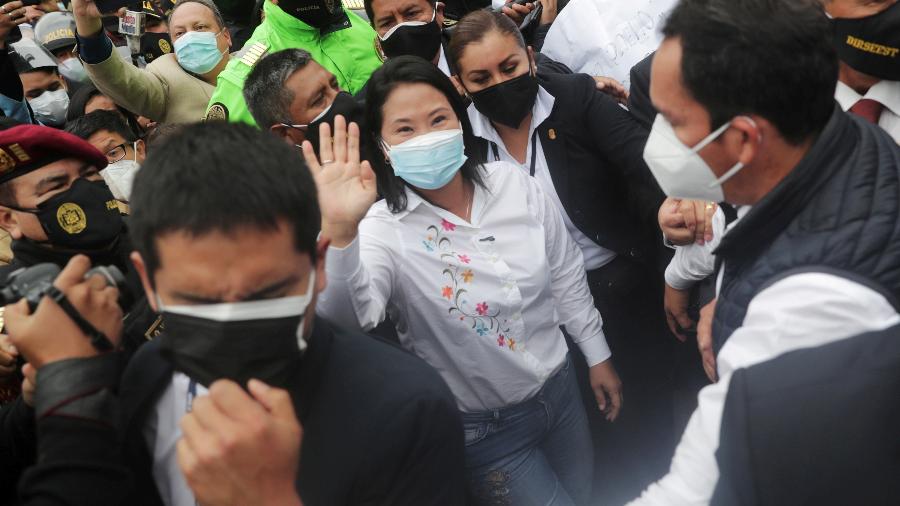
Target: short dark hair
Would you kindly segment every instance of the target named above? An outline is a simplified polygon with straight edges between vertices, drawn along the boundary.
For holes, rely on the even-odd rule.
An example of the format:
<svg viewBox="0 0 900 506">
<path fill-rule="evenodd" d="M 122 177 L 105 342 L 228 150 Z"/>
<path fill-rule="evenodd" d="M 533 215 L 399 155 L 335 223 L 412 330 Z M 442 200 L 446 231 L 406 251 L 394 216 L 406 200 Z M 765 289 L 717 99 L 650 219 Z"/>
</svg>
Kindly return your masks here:
<svg viewBox="0 0 900 506">
<path fill-rule="evenodd" d="M 666 38 L 679 37 L 683 51 L 681 68 L 683 84 L 691 95 L 709 112 L 712 130 L 741 114 L 756 114 L 769 120 L 789 143 L 798 144 L 816 135 L 824 128 L 834 109 L 834 96 L 838 73 L 838 62 L 832 40 L 831 25 L 818 0 L 680 0 L 661 29 Z"/>
<path fill-rule="evenodd" d="M 156 240 L 167 233 L 182 232 L 197 236 L 216 231 L 227 234 L 244 225 L 263 230 L 275 230 L 281 220 L 292 226 L 297 251 L 309 254 L 315 263 L 317 237 L 321 220 L 314 181 L 299 151 L 273 136 L 248 125 L 222 122 L 207 122 L 185 126 L 179 134 L 164 139 L 157 149 L 151 151 L 136 178 L 131 200 L 130 234 L 135 248 L 142 256 L 150 276 L 160 267 Z"/>
<path fill-rule="evenodd" d="M 379 192 L 385 199 L 391 211 L 397 213 L 404 211 L 407 205 L 405 190 L 406 184 L 404 180 L 394 174 L 381 149 L 382 141 L 380 132 L 383 120 L 383 106 L 390 95 L 398 85 L 413 83 L 422 83 L 433 87 L 445 96 L 458 118 L 463 134 L 467 158 L 460 170 L 463 177 L 483 187 L 482 172 L 483 155 L 477 148 L 478 142 L 473 132 L 466 110 L 466 105 L 448 77 L 433 64 L 415 56 L 400 56 L 389 60 L 372 74 L 369 80 L 366 101 L 365 123 L 368 127 L 364 134 L 363 144 L 368 148 L 367 155 L 375 173 Z"/>
<path fill-rule="evenodd" d="M 364 0 L 364 8 L 368 18 L 371 26 L 375 27 L 375 21 L 374 12 L 372 6 L 373 0 Z M 434 9 L 436 9 L 437 0 L 424 0 Z"/>
<path fill-rule="evenodd" d="M 481 9 L 468 14 L 455 25 L 448 48 L 449 57 L 453 68 L 459 68 L 459 61 L 465 49 L 471 44 L 479 42 L 488 34 L 496 31 L 515 39 L 519 47 L 526 49 L 527 45 L 517 25 L 507 16 L 499 12 Z"/>
<path fill-rule="evenodd" d="M 103 110 L 95 110 L 66 124 L 65 131 L 86 140 L 92 135 L 99 131 L 103 130 L 119 134 L 126 142 L 132 143 L 138 140 L 137 136 L 133 132 L 128 126 L 120 113 L 115 111 Z"/>
<path fill-rule="evenodd" d="M 273 125 L 280 123 L 291 123 L 290 106 L 294 99 L 294 93 L 285 86 L 285 82 L 297 71 L 305 67 L 312 59 L 310 53 L 301 49 L 286 49 L 266 56 L 260 60 L 250 72 L 244 83 L 243 94 L 249 110 L 258 126 L 263 129 L 267 129 Z"/>
</svg>

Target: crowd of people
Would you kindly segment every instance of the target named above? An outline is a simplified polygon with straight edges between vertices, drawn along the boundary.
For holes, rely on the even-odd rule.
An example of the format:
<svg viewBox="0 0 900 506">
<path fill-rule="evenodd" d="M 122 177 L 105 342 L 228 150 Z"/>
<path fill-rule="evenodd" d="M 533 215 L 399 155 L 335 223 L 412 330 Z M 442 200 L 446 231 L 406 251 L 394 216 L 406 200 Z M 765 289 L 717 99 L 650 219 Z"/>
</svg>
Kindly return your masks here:
<svg viewBox="0 0 900 506">
<path fill-rule="evenodd" d="M 0 340 L 0 504 L 23 505 L 643 505 L 900 504 L 900 20 L 900 0 L 558 0 L 471 2 L 455 0 L 256 0 L 0 0 Z"/>
</svg>

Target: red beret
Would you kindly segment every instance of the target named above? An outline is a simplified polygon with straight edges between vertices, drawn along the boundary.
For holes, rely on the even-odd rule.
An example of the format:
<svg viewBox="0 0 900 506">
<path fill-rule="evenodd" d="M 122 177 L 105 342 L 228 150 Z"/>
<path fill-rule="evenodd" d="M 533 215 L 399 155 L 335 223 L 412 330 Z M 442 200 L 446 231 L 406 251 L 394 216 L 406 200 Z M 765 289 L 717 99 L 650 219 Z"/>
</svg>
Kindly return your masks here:
<svg viewBox="0 0 900 506">
<path fill-rule="evenodd" d="M 85 141 L 74 135 L 49 127 L 34 125 L 21 125 L 0 131 L 0 184 L 57 161 L 68 158 L 74 158 L 93 164 L 98 170 L 105 168 L 108 162 L 104 154 Z"/>
</svg>

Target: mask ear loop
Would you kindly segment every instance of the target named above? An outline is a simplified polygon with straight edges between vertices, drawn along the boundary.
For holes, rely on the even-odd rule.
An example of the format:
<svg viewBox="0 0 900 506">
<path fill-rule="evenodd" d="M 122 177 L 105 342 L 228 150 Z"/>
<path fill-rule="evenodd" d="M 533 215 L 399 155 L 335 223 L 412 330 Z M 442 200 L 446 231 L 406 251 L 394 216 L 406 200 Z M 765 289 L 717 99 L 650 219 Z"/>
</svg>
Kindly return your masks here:
<svg viewBox="0 0 900 506">
<path fill-rule="evenodd" d="M 711 188 L 720 186 L 730 179 L 746 166 L 742 162 L 738 162 L 724 174 L 713 182 L 708 185 Z M 757 130 L 758 142 L 762 143 L 762 135 L 759 133 L 757 124 L 750 116 L 740 116 L 739 117 L 748 120 Z M 732 122 L 730 122 L 723 126 L 730 126 Z M 718 133 L 721 134 L 725 130 L 720 128 L 721 132 Z"/>
</svg>

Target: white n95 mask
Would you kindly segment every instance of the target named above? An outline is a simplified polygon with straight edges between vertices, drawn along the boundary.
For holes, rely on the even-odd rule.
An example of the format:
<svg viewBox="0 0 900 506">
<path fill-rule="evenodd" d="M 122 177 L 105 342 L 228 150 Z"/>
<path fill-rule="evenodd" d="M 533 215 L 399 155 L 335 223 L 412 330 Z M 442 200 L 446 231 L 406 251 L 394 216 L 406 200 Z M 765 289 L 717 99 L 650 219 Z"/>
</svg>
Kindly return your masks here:
<svg viewBox="0 0 900 506">
<path fill-rule="evenodd" d="M 722 176 L 718 178 L 712 170 L 698 153 L 725 132 L 731 125 L 731 120 L 711 133 L 692 148 L 687 147 L 676 136 L 672 126 L 661 114 L 657 114 L 643 154 L 644 159 L 661 188 L 669 197 L 717 202 L 725 201 L 722 184 L 739 172 L 745 166 L 739 161 Z"/>
</svg>

